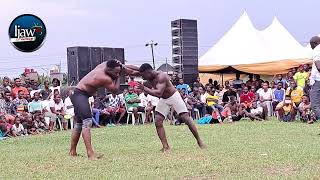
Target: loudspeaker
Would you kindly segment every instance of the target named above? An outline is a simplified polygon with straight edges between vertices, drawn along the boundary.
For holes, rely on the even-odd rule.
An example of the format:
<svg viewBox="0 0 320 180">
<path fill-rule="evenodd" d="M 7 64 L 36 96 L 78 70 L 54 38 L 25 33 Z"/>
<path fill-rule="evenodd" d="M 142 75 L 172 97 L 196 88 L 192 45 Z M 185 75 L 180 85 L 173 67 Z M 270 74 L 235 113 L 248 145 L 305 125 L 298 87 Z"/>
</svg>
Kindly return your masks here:
<svg viewBox="0 0 320 180">
<path fill-rule="evenodd" d="M 174 65 L 174 73 L 178 75 L 182 75 L 184 82 L 190 84 L 194 82 L 198 76 L 198 40 L 197 21 L 195 20 L 183 19 L 179 19 L 171 22 L 172 46 L 172 61 Z"/>
<path fill-rule="evenodd" d="M 109 60 L 116 59 L 123 63 L 125 63 L 124 56 L 124 49 L 122 48 L 90 47 L 68 47 L 67 50 L 68 77 L 68 85 L 70 86 L 74 86 L 86 75 L 98 65 L 104 62 Z M 105 88 L 99 88 L 98 93 L 99 94 L 106 94 Z M 125 83 L 125 78 L 123 74 L 120 78 L 120 83 Z"/>
</svg>

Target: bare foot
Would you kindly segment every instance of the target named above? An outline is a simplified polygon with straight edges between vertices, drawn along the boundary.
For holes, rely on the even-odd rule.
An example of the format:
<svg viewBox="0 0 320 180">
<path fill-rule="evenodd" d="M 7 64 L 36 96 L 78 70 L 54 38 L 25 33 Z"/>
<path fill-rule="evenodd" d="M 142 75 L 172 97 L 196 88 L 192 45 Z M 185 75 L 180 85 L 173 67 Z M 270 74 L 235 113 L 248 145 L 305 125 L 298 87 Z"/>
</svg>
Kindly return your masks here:
<svg viewBox="0 0 320 180">
<path fill-rule="evenodd" d="M 88 159 L 91 160 L 98 160 L 102 158 L 103 158 L 103 154 L 95 154 L 91 156 L 88 156 Z"/>
<path fill-rule="evenodd" d="M 77 157 L 78 155 L 76 151 L 70 151 L 69 154 L 71 157 Z"/>
<path fill-rule="evenodd" d="M 166 147 L 168 148 L 163 148 L 160 150 L 162 153 L 166 153 L 170 152 L 170 147 Z"/>
<path fill-rule="evenodd" d="M 207 149 L 207 146 L 204 142 L 200 141 L 199 140 L 198 144 L 201 149 Z"/>
</svg>

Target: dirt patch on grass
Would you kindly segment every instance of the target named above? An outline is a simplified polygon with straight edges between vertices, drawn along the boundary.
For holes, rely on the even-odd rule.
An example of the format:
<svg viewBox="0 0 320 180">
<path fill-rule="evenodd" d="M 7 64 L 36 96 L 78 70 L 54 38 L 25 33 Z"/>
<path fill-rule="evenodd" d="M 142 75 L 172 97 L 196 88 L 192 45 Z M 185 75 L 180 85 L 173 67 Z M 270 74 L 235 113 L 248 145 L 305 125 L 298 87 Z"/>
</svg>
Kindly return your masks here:
<svg viewBox="0 0 320 180">
<path fill-rule="evenodd" d="M 269 176 L 291 176 L 293 174 L 297 173 L 299 170 L 299 168 L 293 165 L 289 165 L 291 164 L 287 165 L 278 166 L 272 166 L 265 168 L 265 171 L 264 169 L 266 175 Z"/>
</svg>

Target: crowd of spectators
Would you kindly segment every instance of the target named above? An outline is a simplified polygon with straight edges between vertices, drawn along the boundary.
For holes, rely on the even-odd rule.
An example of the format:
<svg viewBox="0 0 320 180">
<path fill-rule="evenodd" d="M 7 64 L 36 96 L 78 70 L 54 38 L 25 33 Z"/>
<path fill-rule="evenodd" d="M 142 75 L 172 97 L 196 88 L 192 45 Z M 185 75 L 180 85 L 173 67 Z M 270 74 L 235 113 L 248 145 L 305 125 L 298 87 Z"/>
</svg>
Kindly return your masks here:
<svg viewBox="0 0 320 180">
<path fill-rule="evenodd" d="M 261 80 L 259 75 L 248 75 L 248 80 L 245 82 L 240 79 L 240 74 L 236 74 L 235 81 L 225 81 L 222 85 L 211 79 L 205 85 L 201 83 L 199 77 L 193 84 L 188 84 L 184 83 L 183 79 L 178 79 L 175 84 L 177 89 L 183 98 L 191 116 L 194 120 L 209 117 L 209 123 L 218 123 L 238 121 L 245 117 L 254 120 L 262 121 L 267 119 L 272 116 L 277 117 L 280 121 L 291 122 L 299 119 L 303 122 L 312 123 L 317 119 L 311 108 L 309 96 L 310 92 L 310 83 L 309 81 L 310 69 L 308 65 L 302 65 L 298 69 L 293 68 L 285 75 L 278 74 L 271 82 Z M 4 77 L 0 90 L 0 138 L 33 135 L 44 133 L 50 133 L 56 130 L 67 130 L 72 128 L 74 116 L 73 107 L 70 97 L 72 91 L 71 87 L 66 94 L 62 99 L 60 81 L 54 78 L 51 82 L 44 82 L 42 86 L 35 81 L 30 81 L 27 77 L 23 81 L 19 78 L 15 78 L 11 83 L 10 78 Z M 126 122 L 125 118 L 128 113 L 132 113 L 133 117 L 137 124 L 141 123 L 143 118 L 143 123 L 151 123 L 153 120 L 154 110 L 160 98 L 149 95 L 137 88 L 137 83 L 132 76 L 127 84 L 130 86 L 120 94 L 97 95 L 98 93 L 89 98 L 89 102 L 92 108 L 93 122 L 93 126 L 99 128 L 102 126 L 116 126 Z M 173 109 L 167 118 L 173 123 L 180 124 L 179 119 L 175 119 L 176 115 Z"/>
</svg>

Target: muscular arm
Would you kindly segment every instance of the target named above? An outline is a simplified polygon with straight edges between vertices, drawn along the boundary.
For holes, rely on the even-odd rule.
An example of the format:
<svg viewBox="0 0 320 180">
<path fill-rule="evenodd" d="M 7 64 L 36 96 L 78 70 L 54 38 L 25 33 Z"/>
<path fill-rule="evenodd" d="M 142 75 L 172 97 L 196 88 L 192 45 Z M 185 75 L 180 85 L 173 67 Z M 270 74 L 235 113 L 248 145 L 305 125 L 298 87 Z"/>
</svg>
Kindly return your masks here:
<svg viewBox="0 0 320 180">
<path fill-rule="evenodd" d="M 108 78 L 107 82 L 106 82 L 104 87 L 109 91 L 112 93 L 117 93 L 120 86 L 120 81 L 119 77 L 118 79 L 114 81 L 113 82 L 111 78 Z"/>
<path fill-rule="evenodd" d="M 165 75 L 164 74 L 160 74 L 159 80 L 157 84 L 155 89 L 151 89 L 145 86 L 144 85 L 144 90 L 146 93 L 151 95 L 154 96 L 161 98 L 166 87 L 166 80 L 167 80 Z"/>
<path fill-rule="evenodd" d="M 123 69 L 125 74 L 128 75 L 136 76 L 140 76 L 139 69 L 137 66 L 131 65 L 123 65 Z"/>
<path fill-rule="evenodd" d="M 315 65 L 318 71 L 320 72 L 320 59 L 316 61 L 315 60 Z"/>
</svg>

